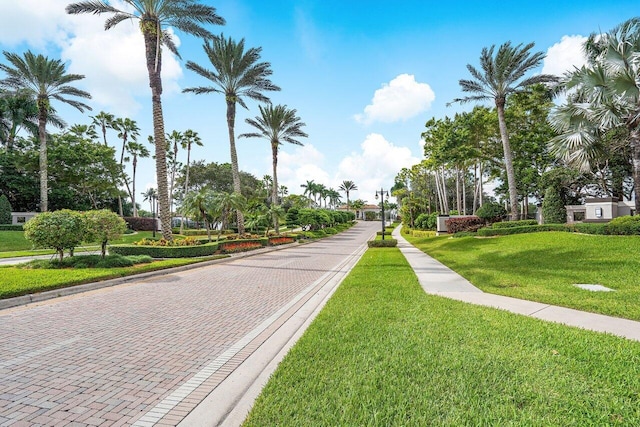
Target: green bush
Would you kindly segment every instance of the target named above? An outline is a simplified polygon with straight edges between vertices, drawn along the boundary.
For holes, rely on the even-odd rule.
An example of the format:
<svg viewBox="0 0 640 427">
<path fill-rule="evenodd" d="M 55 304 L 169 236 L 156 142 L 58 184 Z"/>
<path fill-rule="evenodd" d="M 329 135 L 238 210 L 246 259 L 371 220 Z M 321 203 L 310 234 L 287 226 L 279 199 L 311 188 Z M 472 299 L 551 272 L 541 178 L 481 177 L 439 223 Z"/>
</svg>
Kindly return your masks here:
<svg viewBox="0 0 640 427">
<path fill-rule="evenodd" d="M 546 224 L 553 224 L 566 223 L 566 210 L 565 205 L 557 190 L 553 186 L 546 189 L 542 207 L 542 212 L 543 222 Z"/>
<path fill-rule="evenodd" d="M 386 239 L 384 240 L 372 240 L 367 242 L 369 248 L 384 247 L 396 247 L 397 245 L 397 240 L 395 239 Z"/>
<path fill-rule="evenodd" d="M 514 221 L 510 221 L 498 222 L 491 224 L 491 228 L 495 229 L 502 228 L 510 228 L 524 226 L 538 225 L 538 222 L 535 220 L 518 220 Z"/>
<path fill-rule="evenodd" d="M 15 225 L 7 224 L 0 224 L 0 231 L 23 231 L 23 225 L 19 224 Z"/>
<path fill-rule="evenodd" d="M 437 218 L 438 214 L 436 213 L 429 214 L 425 213 L 421 213 L 414 221 L 415 229 L 426 230 L 435 230 L 437 223 Z"/>
<path fill-rule="evenodd" d="M 148 263 L 152 262 L 152 258 L 145 256 L 124 256 L 117 254 L 112 254 L 107 256 L 103 259 L 101 255 L 80 255 L 64 258 L 62 261 L 58 259 L 50 260 L 33 260 L 26 264 L 24 268 L 41 269 L 52 269 L 73 268 L 77 269 L 88 268 L 110 268 L 129 267 L 137 264 Z"/>
<path fill-rule="evenodd" d="M 623 216 L 612 219 L 607 225 L 607 230 L 608 234 L 617 235 L 640 235 L 640 216 L 636 215 L 634 216 Z"/>
<path fill-rule="evenodd" d="M 501 204 L 493 202 L 489 202 L 482 205 L 476 212 L 476 216 L 490 223 L 496 222 L 501 220 L 506 214 L 506 210 Z"/>
<path fill-rule="evenodd" d="M 608 234 L 608 224 L 604 223 L 575 223 L 568 227 L 574 231 L 579 233 L 599 235 L 604 235 Z"/>
<path fill-rule="evenodd" d="M 218 243 L 209 243 L 205 244 L 192 246 L 149 246 L 127 245 L 111 245 L 108 252 L 127 256 L 134 255 L 146 255 L 152 258 L 179 258 L 196 257 L 209 256 L 215 254 L 218 249 Z"/>
<path fill-rule="evenodd" d="M 81 213 L 84 223 L 85 233 L 83 240 L 87 242 L 92 242 L 97 241 L 101 246 L 101 255 L 104 259 L 106 255 L 106 248 L 108 241 L 117 239 L 121 237 L 127 229 L 127 225 L 125 221 L 114 212 L 105 209 L 101 210 L 94 210 Z"/>
<path fill-rule="evenodd" d="M 86 227 L 85 222 L 82 215 L 78 212 L 66 209 L 56 211 L 40 213 L 25 223 L 24 228 L 25 238 L 33 243 L 36 248 L 55 249 L 61 261 L 63 258 L 65 249 L 73 249 L 83 241 Z"/>
<path fill-rule="evenodd" d="M 478 233 L 476 232 L 464 231 L 460 231 L 462 232 L 458 232 L 453 235 L 454 238 L 469 237 L 474 237 L 478 235 Z"/>
<path fill-rule="evenodd" d="M 569 232 L 572 230 L 563 224 L 546 224 L 542 225 L 523 226 L 508 228 L 500 228 L 496 229 L 490 228 L 482 228 L 477 231 L 477 235 L 486 237 L 491 236 L 508 235 L 548 231 L 558 231 Z"/>
<path fill-rule="evenodd" d="M 11 211 L 12 213 L 12 208 L 10 203 L 6 195 L 2 194 L 0 197 L 0 224 L 11 224 L 12 220 Z"/>
</svg>

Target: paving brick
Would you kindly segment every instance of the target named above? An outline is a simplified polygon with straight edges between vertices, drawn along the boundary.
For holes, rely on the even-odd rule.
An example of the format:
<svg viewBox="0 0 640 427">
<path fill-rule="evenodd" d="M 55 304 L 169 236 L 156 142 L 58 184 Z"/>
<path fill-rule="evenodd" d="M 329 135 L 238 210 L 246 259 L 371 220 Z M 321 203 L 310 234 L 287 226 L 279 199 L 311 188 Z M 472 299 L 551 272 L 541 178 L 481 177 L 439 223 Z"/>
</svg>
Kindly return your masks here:
<svg viewBox="0 0 640 427">
<path fill-rule="evenodd" d="M 373 234 L 375 224 L 365 223 L 352 228 L 337 239 L 329 239 L 179 272 L 159 275 L 126 284 L 0 311 L 0 364 L 11 361 L 10 369 L 0 368 L 0 416 L 13 422 L 26 421 L 30 424 L 57 425 L 97 425 L 101 424 L 130 425 L 204 369 L 231 347 L 350 255 Z M 163 422 L 171 423 L 183 418 L 270 335 L 266 330 L 245 348 L 221 365 L 217 373 L 203 375 L 197 387 L 190 389 L 164 417 Z M 29 408 L 29 414 L 19 409 Z"/>
</svg>

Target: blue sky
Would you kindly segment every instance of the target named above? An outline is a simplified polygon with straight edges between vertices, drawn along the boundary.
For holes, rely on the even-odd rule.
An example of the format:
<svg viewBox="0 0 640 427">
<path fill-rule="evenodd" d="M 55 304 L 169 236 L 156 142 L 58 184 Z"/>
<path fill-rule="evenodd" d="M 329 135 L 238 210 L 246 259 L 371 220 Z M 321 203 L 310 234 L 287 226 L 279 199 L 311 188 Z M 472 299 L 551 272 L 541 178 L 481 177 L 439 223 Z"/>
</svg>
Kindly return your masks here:
<svg viewBox="0 0 640 427">
<path fill-rule="evenodd" d="M 350 196 L 372 202 L 375 189 L 391 187 L 398 170 L 421 160 L 420 134 L 427 119 L 470 109 L 473 105 L 446 107 L 447 103 L 461 95 L 457 80 L 468 77 L 467 64 L 477 65 L 481 48 L 510 41 L 515 44 L 535 42 L 535 49 L 548 53 L 543 72 L 559 73 L 581 63 L 580 40 L 594 31 L 606 31 L 634 15 L 638 1 L 563 1 L 349 1 L 224 0 L 202 2 L 215 6 L 228 25 L 209 29 L 237 39 L 245 38 L 247 46 L 263 48 L 262 59 L 272 64 L 273 80 L 283 91 L 271 94 L 272 101 L 297 109 L 309 135 L 304 147 L 282 146 L 278 178 L 293 193 L 302 193 L 301 184 L 310 179 L 335 188 L 344 180 L 353 180 L 360 189 Z M 0 0 L 0 49 L 22 53 L 27 49 L 66 61 L 69 71 L 87 76 L 79 85 L 93 94 L 93 112 L 83 115 L 61 106 L 56 106 L 69 124 L 90 122 L 88 115 L 102 110 L 137 121 L 142 130 L 141 141 L 152 133 L 149 92 L 140 34 L 135 23 L 124 22 L 108 32 L 102 30 L 105 18 L 86 15 L 68 16 L 63 11 L 69 0 Z M 183 67 L 188 59 L 210 68 L 200 40 L 177 32 L 182 61 L 165 54 L 163 63 L 165 123 L 166 131 L 192 129 L 198 132 L 206 145 L 194 151 L 191 159 L 221 162 L 230 161 L 224 99 L 219 95 L 181 94 L 181 89 L 209 83 Z M 271 154 L 267 141 L 243 138 L 237 142 L 240 168 L 259 177 L 271 173 Z M 149 159 L 140 165 L 137 188 L 156 186 L 153 162 Z M 257 115 L 257 104 L 249 101 L 249 111 L 238 108 L 236 134 L 251 131 L 243 119 Z"/>
</svg>

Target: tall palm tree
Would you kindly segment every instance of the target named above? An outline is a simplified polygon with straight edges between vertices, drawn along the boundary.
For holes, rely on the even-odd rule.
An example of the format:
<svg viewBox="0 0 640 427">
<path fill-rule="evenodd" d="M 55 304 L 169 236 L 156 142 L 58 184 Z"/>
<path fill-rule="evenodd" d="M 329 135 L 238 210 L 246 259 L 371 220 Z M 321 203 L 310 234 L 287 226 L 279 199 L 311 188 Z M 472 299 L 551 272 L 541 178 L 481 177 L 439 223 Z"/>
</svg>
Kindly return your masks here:
<svg viewBox="0 0 640 427">
<path fill-rule="evenodd" d="M 172 35 L 164 28 L 172 26 L 185 33 L 205 38 L 213 37 L 212 33 L 205 29 L 201 24 L 225 25 L 225 20 L 216 14 L 216 9 L 197 0 L 123 0 L 123 2 L 132 8 L 133 12 L 124 11 L 112 6 L 106 0 L 88 0 L 70 4 L 66 8 L 67 13 L 72 14 L 90 13 L 95 14 L 109 13 L 113 15 L 105 21 L 105 30 L 109 30 L 121 22 L 130 19 L 140 20 L 140 29 L 144 38 L 146 62 L 152 97 L 152 106 L 157 184 L 163 237 L 168 240 L 172 240 L 170 210 L 167 183 L 166 148 L 163 112 L 161 100 L 162 90 L 161 70 L 162 66 L 162 45 L 179 57 Z"/>
<path fill-rule="evenodd" d="M 313 201 L 315 205 L 316 201 L 316 197 L 318 184 L 313 181 L 315 180 L 307 180 L 305 184 L 301 184 L 300 186 L 305 189 L 303 193 L 303 195 L 311 197 L 313 197 Z"/>
<path fill-rule="evenodd" d="M 463 79 L 458 81 L 463 91 L 472 94 L 463 98 L 456 98 L 453 102 L 464 103 L 476 101 L 493 100 L 498 114 L 499 128 L 503 147 L 505 168 L 507 175 L 509 198 L 511 206 L 511 216 L 514 220 L 518 218 L 518 208 L 517 191 L 512 153 L 505 118 L 505 106 L 507 98 L 512 94 L 525 91 L 530 85 L 558 81 L 555 76 L 541 74 L 522 79 L 526 73 L 540 65 L 546 55 L 542 52 L 530 52 L 535 43 L 513 46 L 508 41 L 500 46 L 494 56 L 495 44 L 488 49 L 483 47 L 480 58 L 481 71 L 468 63 L 467 68 L 472 76 L 471 80 Z"/>
<path fill-rule="evenodd" d="M 346 194 L 347 202 L 347 210 L 350 210 L 350 203 L 349 196 L 351 191 L 355 191 L 358 190 L 358 189 L 354 182 L 350 180 L 345 180 L 339 185 L 339 190 L 344 192 Z"/>
<path fill-rule="evenodd" d="M 68 96 L 88 99 L 92 96 L 87 92 L 70 85 L 70 83 L 83 79 L 84 75 L 74 74 L 67 74 L 65 65 L 59 60 L 50 59 L 40 54 L 36 55 L 29 51 L 22 56 L 4 51 L 4 55 L 9 64 L 0 64 L 0 69 L 6 73 L 6 78 L 0 81 L 0 86 L 6 87 L 30 96 L 36 100 L 38 111 L 38 133 L 40 145 L 39 156 L 40 180 L 40 211 L 45 213 L 48 209 L 48 175 L 47 152 L 47 138 L 46 125 L 52 112 L 51 101 L 56 100 L 70 105 L 82 112 L 92 109 L 87 105 Z"/>
<path fill-rule="evenodd" d="M 334 210 L 339 203 L 340 203 L 341 199 L 340 193 L 334 189 L 330 187 L 327 191 L 327 198 L 328 196 L 330 206 L 331 206 Z"/>
<path fill-rule="evenodd" d="M 92 120 L 92 124 L 99 127 L 101 131 L 104 145 L 108 146 L 106 135 L 108 129 L 114 129 L 115 118 L 113 114 L 102 111 L 95 116 L 91 116 Z"/>
<path fill-rule="evenodd" d="M 134 198 L 125 173 L 124 163 L 125 161 L 125 154 L 127 150 L 127 146 L 130 141 L 136 142 L 139 135 L 139 128 L 136 121 L 128 118 L 117 118 L 111 122 L 112 128 L 118 132 L 118 138 L 122 139 L 121 155 L 119 164 L 120 170 L 120 174 L 130 197 L 133 201 Z M 123 217 L 123 204 L 122 197 L 119 192 L 118 199 L 119 214 Z"/>
<path fill-rule="evenodd" d="M 261 48 L 251 48 L 245 51 L 244 38 L 237 42 L 221 35 L 205 42 L 203 48 L 215 70 L 209 70 L 191 61 L 187 62 L 186 67 L 209 80 L 214 85 L 187 88 L 183 91 L 198 94 L 220 93 L 224 95 L 227 108 L 226 113 L 229 137 L 234 192 L 241 195 L 241 186 L 235 142 L 235 131 L 236 103 L 247 109 L 244 97 L 266 103 L 270 100 L 262 93 L 268 91 L 280 91 L 279 87 L 273 84 L 268 77 L 273 73 L 269 62 L 258 62 L 260 58 Z M 238 211 L 238 227 L 240 234 L 244 233 L 244 219 L 241 211 Z"/>
<path fill-rule="evenodd" d="M 146 158 L 150 157 L 150 153 L 148 149 L 143 145 L 135 141 L 130 141 L 127 145 L 127 149 L 128 153 L 132 156 L 132 193 L 131 193 L 133 209 L 133 216 L 137 218 L 138 213 L 135 196 L 136 186 L 136 174 L 137 170 L 138 158 Z"/>
<path fill-rule="evenodd" d="M 183 195 L 187 194 L 189 185 L 190 157 L 191 149 L 193 145 L 199 146 L 203 146 L 201 138 L 198 135 L 198 133 L 190 129 L 189 129 L 184 132 L 182 142 L 182 148 L 187 150 L 187 158 L 184 191 Z M 184 216 L 181 217 L 180 234 L 184 233 L 183 232 L 184 220 Z"/>
<path fill-rule="evenodd" d="M 166 134 L 166 138 L 168 142 L 168 152 L 170 152 L 170 157 L 168 154 L 167 162 L 169 169 L 169 188 L 168 192 L 169 198 L 169 204 L 172 209 L 171 211 L 173 215 L 173 211 L 174 189 L 176 173 L 180 163 L 178 160 L 178 150 L 183 144 L 183 133 L 178 131 L 174 130 L 169 134 Z"/>
<path fill-rule="evenodd" d="M 567 103 L 557 108 L 551 115 L 551 123 L 560 135 L 551 141 L 552 151 L 568 164 L 575 166 L 584 171 L 590 170 L 591 163 L 598 159 L 604 148 L 604 134 L 617 128 L 625 128 L 628 136 L 621 142 L 630 148 L 632 161 L 636 214 L 640 213 L 640 66 L 637 59 L 640 55 L 640 18 L 631 18 L 605 34 L 592 34 L 585 43 L 584 48 L 587 55 L 587 64 L 581 68 L 565 75 L 561 85 L 564 89 L 573 90 L 568 97 Z"/>
<path fill-rule="evenodd" d="M 255 128 L 259 132 L 242 134 L 238 137 L 257 138 L 262 138 L 266 139 L 270 142 L 272 154 L 272 165 L 273 171 L 271 195 L 272 201 L 272 206 L 278 206 L 278 192 L 277 169 L 279 147 L 285 142 L 296 145 L 304 145 L 297 139 L 309 136 L 300 129 L 305 125 L 296 114 L 296 109 L 288 109 L 286 105 L 269 105 L 265 107 L 259 105 L 260 115 L 253 119 L 247 118 L 246 122 Z M 279 235 L 279 215 L 273 215 L 275 232 Z"/>
<path fill-rule="evenodd" d="M 219 220 L 220 224 L 218 232 L 218 241 L 223 230 L 227 228 L 231 220 L 232 211 L 243 212 L 247 205 L 247 201 L 245 197 L 235 191 L 231 193 L 222 192 L 214 194 L 212 201 L 212 214 Z"/>
</svg>

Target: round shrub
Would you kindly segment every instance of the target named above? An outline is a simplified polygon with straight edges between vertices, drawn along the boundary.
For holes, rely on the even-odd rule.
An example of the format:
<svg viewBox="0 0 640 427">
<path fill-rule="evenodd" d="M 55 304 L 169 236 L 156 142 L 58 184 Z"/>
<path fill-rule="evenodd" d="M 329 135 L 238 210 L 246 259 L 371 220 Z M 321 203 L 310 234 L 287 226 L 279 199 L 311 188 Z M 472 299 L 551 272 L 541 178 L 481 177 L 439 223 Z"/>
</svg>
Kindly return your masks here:
<svg viewBox="0 0 640 427">
<path fill-rule="evenodd" d="M 38 248 L 48 248 L 55 249 L 62 261 L 64 254 L 64 250 L 75 248 L 83 240 L 85 232 L 85 223 L 81 214 L 67 209 L 57 211 L 40 213 L 25 223 L 24 228 L 25 238 L 29 240 Z"/>
<path fill-rule="evenodd" d="M 608 234 L 619 235 L 636 235 L 640 234 L 640 216 L 637 215 L 633 216 L 623 216 L 612 219 L 607 225 L 607 230 Z"/>
</svg>

